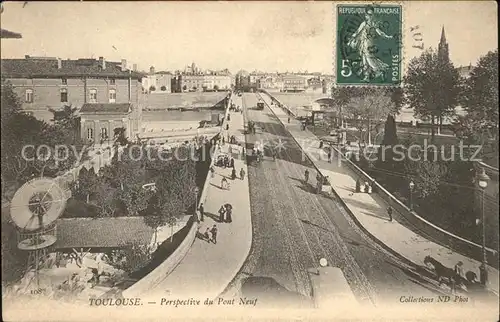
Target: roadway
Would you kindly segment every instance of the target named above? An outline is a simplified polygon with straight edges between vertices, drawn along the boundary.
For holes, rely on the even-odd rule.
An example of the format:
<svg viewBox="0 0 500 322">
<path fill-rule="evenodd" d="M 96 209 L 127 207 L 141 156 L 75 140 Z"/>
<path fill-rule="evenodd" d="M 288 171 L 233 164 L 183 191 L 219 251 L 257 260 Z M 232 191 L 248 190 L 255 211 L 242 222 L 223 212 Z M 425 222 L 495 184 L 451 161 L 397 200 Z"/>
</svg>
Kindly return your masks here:
<svg viewBox="0 0 500 322">
<path fill-rule="evenodd" d="M 319 259 L 323 257 L 327 259 L 330 265 L 341 267 L 359 303 L 374 304 L 374 305 L 399 303 L 399 298 L 404 295 L 421 296 L 433 296 L 437 294 L 407 265 L 375 243 L 356 226 L 338 200 L 313 193 L 316 173 L 309 160 L 303 160 L 301 150 L 267 106 L 262 112 L 255 109 L 258 99 L 257 94 L 245 93 L 235 102 L 243 105 L 245 121 L 253 120 L 259 128 L 256 134 L 246 134 L 248 152 L 256 141 L 267 142 L 267 146 L 285 145 L 278 154 L 275 162 L 268 152 L 261 164 L 249 164 L 248 171 L 253 232 L 252 248 L 244 265 L 228 289 L 241 295 L 268 294 L 268 299 L 281 306 L 288 304 L 295 306 L 310 304 L 311 284 L 307 270 L 318 265 Z M 305 168 L 310 172 L 309 185 L 303 182 Z M 282 289 L 275 292 L 269 292 L 269 288 Z M 282 300 L 276 298 L 283 295 Z"/>
</svg>

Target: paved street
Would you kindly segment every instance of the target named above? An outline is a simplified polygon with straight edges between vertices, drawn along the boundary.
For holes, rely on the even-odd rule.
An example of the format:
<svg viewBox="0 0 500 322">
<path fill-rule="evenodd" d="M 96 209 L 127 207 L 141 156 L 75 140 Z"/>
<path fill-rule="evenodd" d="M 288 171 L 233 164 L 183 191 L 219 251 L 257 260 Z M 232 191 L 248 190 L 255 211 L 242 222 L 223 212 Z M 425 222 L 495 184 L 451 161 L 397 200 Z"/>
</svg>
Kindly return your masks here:
<svg viewBox="0 0 500 322">
<path fill-rule="evenodd" d="M 278 143 L 280 139 L 286 144 L 286 149 L 281 150 L 275 162 L 268 152 L 263 162 L 259 165 L 249 165 L 249 179 L 253 232 L 253 243 L 250 255 L 234 283 L 235 288 L 245 289 L 245 278 L 250 276 L 254 278 L 269 277 L 275 280 L 278 284 L 292 292 L 300 294 L 304 300 L 310 296 L 311 289 L 307 269 L 316 266 L 320 258 L 325 257 L 332 266 L 338 266 L 342 268 L 358 300 L 363 303 L 371 303 L 378 305 L 384 303 L 396 303 L 400 296 L 410 294 L 414 296 L 432 296 L 434 292 L 427 288 L 428 282 L 419 278 L 412 267 L 407 266 L 391 255 L 367 237 L 353 222 L 338 201 L 312 193 L 316 173 L 309 163 L 302 160 L 301 151 L 283 127 L 267 107 L 262 111 L 255 110 L 257 99 L 256 94 L 244 93 L 242 99 L 247 118 L 255 122 L 260 129 L 256 134 L 247 135 L 247 150 L 258 140 L 267 140 Z M 304 172 L 307 167 L 310 172 L 309 184 L 304 183 Z"/>
<path fill-rule="evenodd" d="M 389 223 L 386 211 L 388 204 L 377 194 L 353 193 L 357 176 L 348 166 L 340 162 L 336 152 L 331 163 L 326 161 L 326 153 L 319 148 L 319 141 L 315 135 L 309 131 L 301 131 L 299 121 L 293 120 L 288 124 L 287 116 L 283 109 L 270 105 L 275 115 L 279 117 L 282 123 L 286 123 L 286 128 L 301 145 L 307 149 L 307 153 L 314 160 L 316 167 L 320 169 L 323 175 L 328 176 L 331 185 L 346 204 L 359 222 L 366 229 L 375 237 L 394 251 L 417 265 L 424 265 L 423 261 L 426 255 L 430 255 L 448 267 L 453 267 L 459 261 L 463 262 L 464 270 L 479 273 L 480 262 L 457 253 L 448 248 L 431 241 L 420 235 L 415 227 L 396 212 L 394 214 L 395 220 Z M 488 285 L 489 289 L 498 294 L 499 283 L 498 272 L 495 268 L 488 266 L 489 276 Z M 270 103 L 266 96 L 262 97 Z"/>
<path fill-rule="evenodd" d="M 179 298 L 191 296 L 204 299 L 217 297 L 231 281 L 237 273 L 245 260 L 250 249 L 252 236 L 248 187 L 248 179 L 246 175 L 243 181 L 239 179 L 239 172 L 242 167 L 247 174 L 246 166 L 242 160 L 235 158 L 235 167 L 238 177 L 235 181 L 230 179 L 232 169 L 228 168 L 215 167 L 215 176 L 209 179 L 209 186 L 204 201 L 204 221 L 200 223 L 197 237 L 189 251 L 176 268 L 157 285 L 152 289 L 148 291 L 148 297 L 156 299 L 160 296 L 164 297 Z M 241 114 L 232 112 L 230 121 L 226 121 L 229 125 L 229 131 L 223 131 L 227 134 L 234 135 L 243 144 L 244 137 L 241 130 L 243 125 Z M 232 223 L 218 223 L 218 209 L 227 202 L 233 205 Z M 200 238 L 207 228 L 211 228 L 214 224 L 218 227 L 217 244 L 212 243 Z M 221 180 L 223 176 L 227 178 L 230 185 L 230 190 L 221 189 Z M 223 152 L 227 153 L 231 146 L 227 143 L 220 148 Z"/>
</svg>

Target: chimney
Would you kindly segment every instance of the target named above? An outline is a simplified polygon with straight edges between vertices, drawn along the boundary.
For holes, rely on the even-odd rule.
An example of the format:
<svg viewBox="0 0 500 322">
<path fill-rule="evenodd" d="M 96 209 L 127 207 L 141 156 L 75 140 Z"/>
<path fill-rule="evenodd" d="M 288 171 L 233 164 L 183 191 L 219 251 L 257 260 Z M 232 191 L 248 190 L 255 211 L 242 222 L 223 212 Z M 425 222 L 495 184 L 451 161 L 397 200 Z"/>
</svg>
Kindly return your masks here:
<svg viewBox="0 0 500 322">
<path fill-rule="evenodd" d="M 61 58 L 57 58 L 57 60 L 58 66 L 57 64 L 59 70 L 60 69 L 62 68 L 62 62 Z"/>
<path fill-rule="evenodd" d="M 126 71 L 127 69 L 127 61 L 124 59 L 122 59 L 121 62 L 121 71 Z"/>
<path fill-rule="evenodd" d="M 136 72 L 137 72 L 137 64 L 133 64 L 133 71 Z"/>
<path fill-rule="evenodd" d="M 104 58 L 105 57 L 100 56 L 102 57 L 99 57 L 99 67 L 103 70 L 107 69 L 106 68 L 106 62 Z"/>
</svg>

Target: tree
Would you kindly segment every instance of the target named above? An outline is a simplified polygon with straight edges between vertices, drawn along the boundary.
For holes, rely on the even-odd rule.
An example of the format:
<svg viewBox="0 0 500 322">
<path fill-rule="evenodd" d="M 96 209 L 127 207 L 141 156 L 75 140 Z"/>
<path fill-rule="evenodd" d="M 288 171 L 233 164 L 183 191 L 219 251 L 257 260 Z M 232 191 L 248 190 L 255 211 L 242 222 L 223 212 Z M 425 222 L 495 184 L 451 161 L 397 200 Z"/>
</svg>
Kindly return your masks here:
<svg viewBox="0 0 500 322">
<path fill-rule="evenodd" d="M 183 85 L 182 88 L 183 91 L 187 91 L 187 85 Z"/>
<path fill-rule="evenodd" d="M 167 90 L 166 86 L 161 86 L 160 90 L 161 88 L 161 91 L 166 91 Z"/>
<path fill-rule="evenodd" d="M 471 117 L 475 119 L 480 120 L 487 126 L 498 128 L 499 120 L 499 102 L 498 59 L 498 50 L 490 51 L 486 55 L 481 57 L 477 65 L 472 70 L 468 79 L 466 79 L 463 94 L 461 98 L 461 103 Z"/>
<path fill-rule="evenodd" d="M 125 127 L 114 128 L 114 140 L 115 144 L 122 146 L 124 146 L 130 143 L 127 137 L 126 136 L 126 131 Z"/>
<path fill-rule="evenodd" d="M 94 196 L 96 197 L 90 200 L 90 204 L 94 205 L 98 209 L 100 217 L 109 217 L 114 216 L 117 212 L 118 206 L 117 208 L 116 195 L 117 189 L 111 185 L 105 179 L 100 176 L 96 183 L 94 190 Z"/>
<path fill-rule="evenodd" d="M 387 95 L 391 98 L 393 110 L 391 112 L 395 114 L 399 114 L 402 107 L 404 103 L 404 93 L 402 88 L 400 87 L 388 87 L 386 91 L 387 91 Z"/>
<path fill-rule="evenodd" d="M 82 167 L 79 173 L 78 180 L 73 183 L 71 189 L 73 199 L 74 198 L 85 202 L 90 204 L 90 199 L 92 194 L 93 194 L 97 184 L 98 178 L 95 172 L 93 166 L 89 171 L 84 167 Z"/>
<path fill-rule="evenodd" d="M 112 251 L 107 257 L 107 263 L 116 268 L 124 271 L 129 274 L 133 273 L 139 270 L 144 267 L 150 262 L 151 258 L 152 251 L 149 245 L 144 245 L 136 243 L 128 243 L 117 250 Z"/>
<path fill-rule="evenodd" d="M 390 99 L 383 90 L 372 88 L 359 88 L 356 97 L 351 98 L 346 107 L 346 114 L 353 119 L 361 140 L 363 140 L 365 131 L 367 132 L 367 137 L 368 145 L 371 145 L 371 132 L 374 120 L 377 127 L 380 120 L 385 118 L 392 109 L 392 103 Z"/>
<path fill-rule="evenodd" d="M 378 156 L 378 165 L 383 168 L 387 170 L 394 170 L 394 153 L 393 149 L 398 143 L 396 124 L 395 120 L 392 114 L 389 114 L 385 123 L 384 132 L 384 136 L 379 149 Z"/>
<path fill-rule="evenodd" d="M 441 182 L 443 181 L 447 171 L 446 165 L 441 162 L 423 160 L 415 161 L 409 160 L 406 164 L 406 170 L 409 178 L 413 181 L 415 185 L 414 189 L 415 195 L 422 199 L 437 195 L 441 186 Z"/>
<path fill-rule="evenodd" d="M 46 176 L 53 177 L 74 166 L 76 155 L 72 151 L 60 149 L 55 150 L 57 145 L 68 146 L 74 141 L 72 135 L 59 125 L 51 125 L 23 112 L 18 98 L 9 82 L 2 79 L 1 96 L 2 116 L 1 120 L 2 132 L 1 140 L 2 150 L 2 179 L 5 186 L 4 192 L 14 190 L 25 182 L 34 177 Z M 8 199 L 7 195 L 2 195 Z"/>
<path fill-rule="evenodd" d="M 155 196 L 151 199 L 152 211 L 153 215 L 162 217 L 161 219 L 157 219 L 150 221 L 155 225 L 158 223 L 173 225 L 177 219 L 184 215 L 185 211 L 194 204 L 195 199 L 194 188 L 196 185 L 196 175 L 195 162 L 189 157 L 191 153 L 190 148 L 181 146 L 176 148 L 172 154 L 176 157 L 168 161 L 150 160 L 147 167 L 151 170 L 153 178 L 155 178 L 156 190 Z"/>
<path fill-rule="evenodd" d="M 465 140 L 471 144 L 479 144 L 483 145 L 493 139 L 496 144 L 496 152 L 498 149 L 499 109 L 498 111 L 499 102 L 498 89 L 499 85 L 498 80 L 498 50 L 488 52 L 488 53 L 480 58 L 477 65 L 471 70 L 470 77 L 465 80 L 460 101 L 467 113 L 467 115 L 458 118 L 455 124 L 456 133 L 458 137 Z"/>
<path fill-rule="evenodd" d="M 152 92 L 156 91 L 156 87 L 152 85 L 152 86 L 149 87 L 149 91 Z"/>
<path fill-rule="evenodd" d="M 79 121 L 80 117 L 77 114 L 77 108 L 70 105 L 65 105 L 61 110 L 57 110 L 50 108 L 48 109 L 53 113 L 53 117 L 52 121 L 56 124 L 61 126 L 69 130 L 75 130 L 78 125 L 79 127 Z"/>
<path fill-rule="evenodd" d="M 157 236 L 158 228 L 167 224 L 167 220 L 165 216 L 163 216 L 160 214 L 156 213 L 152 214 L 151 213 L 143 217 L 145 224 L 150 227 L 154 229 L 154 244 L 156 244 L 157 240 Z"/>
<path fill-rule="evenodd" d="M 218 85 L 214 85 L 213 89 L 214 87 L 214 91 L 216 91 L 216 93 L 219 89 L 219 86 Z"/>
<path fill-rule="evenodd" d="M 343 112 L 351 100 L 356 97 L 360 90 L 354 87 L 332 87 L 332 98 L 334 102 L 339 108 L 340 127 L 343 127 L 343 121 L 345 116 Z"/>
<path fill-rule="evenodd" d="M 432 124 L 431 131 L 431 141 L 434 142 L 436 120 L 440 125 L 444 116 L 453 115 L 458 102 L 459 84 L 459 74 L 449 59 L 442 58 L 435 52 L 431 49 L 427 49 L 421 56 L 414 58 L 409 62 L 407 74 L 404 78 L 404 101 L 414 108 L 415 116 L 422 118 L 429 118 Z"/>
</svg>

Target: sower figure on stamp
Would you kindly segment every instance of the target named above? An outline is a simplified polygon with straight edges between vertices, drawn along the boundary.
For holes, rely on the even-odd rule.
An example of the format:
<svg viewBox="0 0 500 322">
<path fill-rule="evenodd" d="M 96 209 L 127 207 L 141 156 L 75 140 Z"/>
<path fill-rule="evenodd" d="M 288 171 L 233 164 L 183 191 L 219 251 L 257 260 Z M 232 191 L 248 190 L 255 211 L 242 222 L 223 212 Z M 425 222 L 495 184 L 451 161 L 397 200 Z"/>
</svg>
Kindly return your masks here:
<svg viewBox="0 0 500 322">
<path fill-rule="evenodd" d="M 355 33 L 351 37 L 347 45 L 352 48 L 358 51 L 361 58 L 361 64 L 359 74 L 363 77 L 362 81 L 366 82 L 370 81 L 370 78 L 376 78 L 381 77 L 384 81 L 386 72 L 389 69 L 389 65 L 384 62 L 375 55 L 374 50 L 376 36 L 373 33 L 390 40 L 394 37 L 384 33 L 379 27 L 378 23 L 374 18 L 374 6 L 366 6 L 365 19 L 359 26 Z"/>
</svg>

